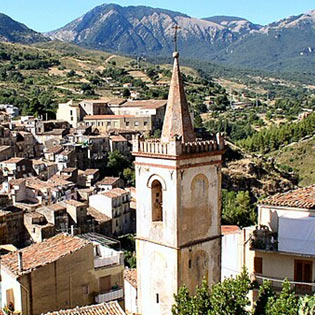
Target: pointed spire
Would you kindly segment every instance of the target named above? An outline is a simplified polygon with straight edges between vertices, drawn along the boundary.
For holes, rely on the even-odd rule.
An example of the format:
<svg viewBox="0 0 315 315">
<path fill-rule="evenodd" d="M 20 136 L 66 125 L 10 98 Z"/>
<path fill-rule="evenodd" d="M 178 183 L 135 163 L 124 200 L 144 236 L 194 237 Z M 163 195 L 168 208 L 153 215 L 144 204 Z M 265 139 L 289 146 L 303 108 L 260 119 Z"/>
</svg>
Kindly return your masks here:
<svg viewBox="0 0 315 315">
<path fill-rule="evenodd" d="M 172 77 L 170 87 L 167 106 L 164 121 L 162 133 L 161 142 L 166 143 L 171 141 L 174 136 L 182 136 L 182 142 L 192 142 L 196 140 L 196 138 L 190 114 L 188 105 L 185 94 L 184 87 L 180 71 L 179 62 L 179 55 L 178 51 L 173 53 L 174 60 L 174 64 Z"/>
</svg>

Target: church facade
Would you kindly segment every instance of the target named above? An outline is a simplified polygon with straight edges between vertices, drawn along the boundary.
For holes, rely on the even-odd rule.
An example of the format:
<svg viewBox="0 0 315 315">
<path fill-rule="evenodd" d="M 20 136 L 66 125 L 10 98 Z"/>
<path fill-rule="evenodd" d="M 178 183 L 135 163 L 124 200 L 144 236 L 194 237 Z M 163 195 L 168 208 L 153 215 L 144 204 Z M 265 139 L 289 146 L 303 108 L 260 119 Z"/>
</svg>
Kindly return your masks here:
<svg viewBox="0 0 315 315">
<path fill-rule="evenodd" d="M 134 139 L 133 150 L 135 157 L 137 200 L 137 237 L 136 242 L 138 286 L 138 303 L 139 313 L 143 315 L 152 315 L 171 314 L 171 308 L 174 303 L 174 296 L 180 287 L 186 285 L 192 294 L 204 278 L 210 284 L 220 281 L 221 259 L 221 164 L 224 151 L 224 138 L 218 134 L 215 139 L 206 141 L 196 139 L 180 72 L 179 61 L 179 54 L 174 52 L 174 66 L 161 140 L 145 140 L 139 136 Z"/>
</svg>

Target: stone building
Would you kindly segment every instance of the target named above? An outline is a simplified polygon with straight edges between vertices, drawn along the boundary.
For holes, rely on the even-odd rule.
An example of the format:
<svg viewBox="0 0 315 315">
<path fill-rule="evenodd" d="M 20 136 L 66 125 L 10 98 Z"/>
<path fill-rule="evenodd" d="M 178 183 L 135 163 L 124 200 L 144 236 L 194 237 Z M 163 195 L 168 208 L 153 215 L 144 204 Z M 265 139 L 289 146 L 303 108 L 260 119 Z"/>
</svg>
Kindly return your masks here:
<svg viewBox="0 0 315 315">
<path fill-rule="evenodd" d="M 136 249 L 137 255 L 138 299 L 139 313 L 145 315 L 171 314 L 171 308 L 174 303 L 174 295 L 182 285 L 186 285 L 192 294 L 204 277 L 210 285 L 220 281 L 221 225 L 220 205 L 221 195 L 221 171 L 222 155 L 224 151 L 224 140 L 221 135 L 210 141 L 200 141 L 196 139 L 186 99 L 178 61 L 179 54 L 174 52 L 174 66 L 161 140 L 145 140 L 138 137 L 134 139 L 133 148 L 133 153 L 136 158 L 135 162 L 137 203 L 137 232 Z"/>
<path fill-rule="evenodd" d="M 130 193 L 124 189 L 118 188 L 114 188 L 114 189 L 94 195 L 90 196 L 89 201 L 89 206 L 104 214 L 108 217 L 112 219 L 112 235 L 116 235 L 115 236 L 124 234 L 129 233 L 132 225 L 132 217 L 130 209 Z"/>
<path fill-rule="evenodd" d="M 117 299 L 123 299 L 123 272 L 124 266 L 122 253 L 101 244 L 95 244 L 96 242 L 64 234 L 60 234 L 43 242 L 31 245 L 21 250 L 2 256 L 1 263 L 1 279 L 2 308 L 6 305 L 12 307 L 16 312 L 26 315 L 37 315 L 51 311 L 56 311 L 62 309 L 69 309 L 90 304 L 107 302 Z"/>
</svg>

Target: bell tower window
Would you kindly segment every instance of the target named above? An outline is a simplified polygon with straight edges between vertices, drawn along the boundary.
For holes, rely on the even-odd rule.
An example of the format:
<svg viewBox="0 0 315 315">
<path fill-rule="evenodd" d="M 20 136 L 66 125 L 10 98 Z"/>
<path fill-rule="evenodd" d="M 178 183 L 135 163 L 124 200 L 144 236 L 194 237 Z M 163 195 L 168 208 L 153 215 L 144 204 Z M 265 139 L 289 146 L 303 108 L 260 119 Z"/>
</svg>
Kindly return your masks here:
<svg viewBox="0 0 315 315">
<path fill-rule="evenodd" d="M 160 182 L 158 180 L 154 180 L 152 184 L 152 189 L 151 187 L 152 195 L 152 221 L 155 222 L 159 222 L 163 221 L 163 201 L 162 186 Z"/>
</svg>

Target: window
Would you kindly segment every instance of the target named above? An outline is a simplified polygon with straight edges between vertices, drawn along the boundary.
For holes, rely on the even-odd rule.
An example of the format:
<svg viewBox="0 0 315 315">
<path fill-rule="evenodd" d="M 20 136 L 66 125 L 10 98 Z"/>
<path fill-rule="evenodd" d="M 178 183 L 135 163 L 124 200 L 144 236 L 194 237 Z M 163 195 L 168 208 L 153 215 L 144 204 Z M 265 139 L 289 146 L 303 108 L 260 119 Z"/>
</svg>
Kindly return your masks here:
<svg viewBox="0 0 315 315">
<path fill-rule="evenodd" d="M 157 292 L 156 297 L 156 303 L 159 304 L 159 294 Z"/>
<path fill-rule="evenodd" d="M 107 121 L 107 126 L 111 126 L 111 122 L 109 121 Z"/>
<path fill-rule="evenodd" d="M 263 258 L 259 257 L 254 257 L 254 272 L 258 274 L 262 274 L 263 270 L 262 266 L 263 262 Z"/>
<path fill-rule="evenodd" d="M 190 258 L 189 260 L 189 269 L 193 268 L 192 267 L 192 262 Z"/>
<path fill-rule="evenodd" d="M 129 121 L 126 121 L 126 126 L 129 126 Z"/>
<path fill-rule="evenodd" d="M 147 126 L 148 122 L 147 124 L 147 121 L 144 121 L 144 126 Z"/>
<path fill-rule="evenodd" d="M 304 260 L 295 260 L 294 263 L 294 281 L 298 282 L 302 282 L 311 283 L 312 281 L 312 261 Z M 312 287 L 311 286 L 303 285 L 296 285 L 296 288 L 300 290 L 305 292 L 312 291 Z"/>
<path fill-rule="evenodd" d="M 135 121 L 134 124 L 134 126 L 139 126 L 139 122 L 137 121 Z"/>
<path fill-rule="evenodd" d="M 83 285 L 82 287 L 83 295 L 88 295 L 89 293 L 89 285 Z"/>
<path fill-rule="evenodd" d="M 73 110 L 70 110 L 70 115 L 73 116 Z"/>
<path fill-rule="evenodd" d="M 152 221 L 163 221 L 163 203 L 162 205 L 163 200 L 162 191 L 162 187 L 161 183 L 157 180 L 154 180 L 152 184 L 152 189 L 151 187 L 152 193 Z"/>
</svg>

